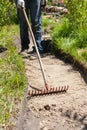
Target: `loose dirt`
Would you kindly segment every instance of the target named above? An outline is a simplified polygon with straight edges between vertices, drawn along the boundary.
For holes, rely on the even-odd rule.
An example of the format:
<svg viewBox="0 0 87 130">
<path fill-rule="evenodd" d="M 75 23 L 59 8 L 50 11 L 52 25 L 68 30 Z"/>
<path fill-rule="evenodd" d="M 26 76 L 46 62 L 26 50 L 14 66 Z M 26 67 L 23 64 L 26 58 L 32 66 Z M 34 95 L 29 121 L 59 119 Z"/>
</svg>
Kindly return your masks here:
<svg viewBox="0 0 87 130">
<path fill-rule="evenodd" d="M 67 92 L 63 94 L 62 93 L 58 94 L 39 96 L 30 98 L 27 93 L 29 89 L 30 90 L 36 88 L 44 88 L 44 84 L 43 80 L 42 75 L 38 61 L 38 59 L 32 60 L 29 59 L 29 57 L 23 59 L 24 61 L 27 80 L 28 78 L 27 90 L 25 93 L 22 103 L 22 108 L 15 120 L 14 126 L 13 130 L 87 130 L 87 85 L 84 80 L 83 78 L 77 69 L 73 68 L 73 66 L 69 64 L 67 64 L 63 61 L 51 54 L 44 54 L 44 57 L 41 58 L 43 63 L 48 83 L 50 87 L 57 87 L 62 86 L 69 85 L 69 88 Z"/>
</svg>

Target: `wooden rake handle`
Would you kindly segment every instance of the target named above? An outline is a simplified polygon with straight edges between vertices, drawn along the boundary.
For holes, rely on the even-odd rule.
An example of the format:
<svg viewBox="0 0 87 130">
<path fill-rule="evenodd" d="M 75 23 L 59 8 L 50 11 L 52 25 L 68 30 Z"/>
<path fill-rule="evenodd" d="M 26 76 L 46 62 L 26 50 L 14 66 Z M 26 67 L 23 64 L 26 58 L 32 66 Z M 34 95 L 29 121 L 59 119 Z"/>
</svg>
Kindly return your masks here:
<svg viewBox="0 0 87 130">
<path fill-rule="evenodd" d="M 45 86 L 48 91 L 48 85 L 47 84 L 46 77 L 43 66 L 40 55 L 38 49 L 35 39 L 31 26 L 26 13 L 25 8 L 22 8 L 26 21 L 29 29 L 32 40 L 35 47 L 38 58 L 38 59 L 40 66 L 42 74 L 44 81 Z"/>
</svg>

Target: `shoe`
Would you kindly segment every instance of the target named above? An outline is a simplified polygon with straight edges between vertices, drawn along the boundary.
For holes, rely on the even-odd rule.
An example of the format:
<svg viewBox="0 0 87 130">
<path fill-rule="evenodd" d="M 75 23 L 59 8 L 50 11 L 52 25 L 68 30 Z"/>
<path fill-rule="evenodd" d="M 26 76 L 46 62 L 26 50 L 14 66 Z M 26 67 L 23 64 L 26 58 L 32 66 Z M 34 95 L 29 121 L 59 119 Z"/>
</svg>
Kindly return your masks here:
<svg viewBox="0 0 87 130">
<path fill-rule="evenodd" d="M 36 52 L 32 52 L 29 56 L 30 61 L 31 60 L 33 60 L 37 59 L 37 53 Z"/>
<path fill-rule="evenodd" d="M 25 50 L 22 50 L 18 53 L 24 57 L 27 57 L 28 55 L 28 49 L 23 49 Z"/>
<path fill-rule="evenodd" d="M 46 52 L 42 51 L 39 51 L 40 54 L 44 54 Z"/>
<path fill-rule="evenodd" d="M 34 49 L 32 51 L 28 52 L 28 54 L 32 54 L 36 52 L 36 51 L 35 47 L 31 47 Z"/>
<path fill-rule="evenodd" d="M 34 49 L 27 54 L 29 54 L 29 58 L 30 60 L 34 60 L 37 59 L 37 55 L 35 47 L 33 46 L 32 48 Z"/>
</svg>

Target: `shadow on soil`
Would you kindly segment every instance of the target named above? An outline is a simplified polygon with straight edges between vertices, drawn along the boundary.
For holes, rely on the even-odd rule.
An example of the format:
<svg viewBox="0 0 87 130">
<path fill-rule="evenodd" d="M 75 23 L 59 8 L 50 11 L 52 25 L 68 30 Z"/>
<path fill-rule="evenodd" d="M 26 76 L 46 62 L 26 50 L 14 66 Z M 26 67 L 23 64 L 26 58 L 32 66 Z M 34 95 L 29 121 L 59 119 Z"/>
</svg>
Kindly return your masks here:
<svg viewBox="0 0 87 130">
<path fill-rule="evenodd" d="M 74 120 L 72 121 L 76 122 L 76 126 L 78 126 L 82 125 L 84 127 L 80 130 L 87 130 L 87 115 L 81 115 L 80 113 L 74 112 L 74 114 L 72 110 L 66 110 L 66 111 L 61 113 L 61 116 L 63 116 L 70 120 Z"/>
</svg>

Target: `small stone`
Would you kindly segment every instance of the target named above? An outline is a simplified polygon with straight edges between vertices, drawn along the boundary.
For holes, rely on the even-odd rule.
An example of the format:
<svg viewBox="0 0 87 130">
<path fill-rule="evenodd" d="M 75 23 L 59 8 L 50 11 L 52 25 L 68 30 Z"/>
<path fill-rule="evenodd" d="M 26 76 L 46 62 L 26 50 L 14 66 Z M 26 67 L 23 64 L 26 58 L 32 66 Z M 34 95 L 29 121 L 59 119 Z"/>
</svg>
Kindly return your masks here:
<svg viewBox="0 0 87 130">
<path fill-rule="evenodd" d="M 52 104 L 53 107 L 56 107 L 56 104 Z"/>
<path fill-rule="evenodd" d="M 61 108 L 58 109 L 60 110 L 58 111 L 63 112 L 63 109 Z"/>
<path fill-rule="evenodd" d="M 40 108 L 39 107 L 39 111 L 42 111 L 44 109 Z"/>
<path fill-rule="evenodd" d="M 46 105 L 44 106 L 45 110 L 50 110 L 50 106 L 48 105 Z"/>
</svg>

